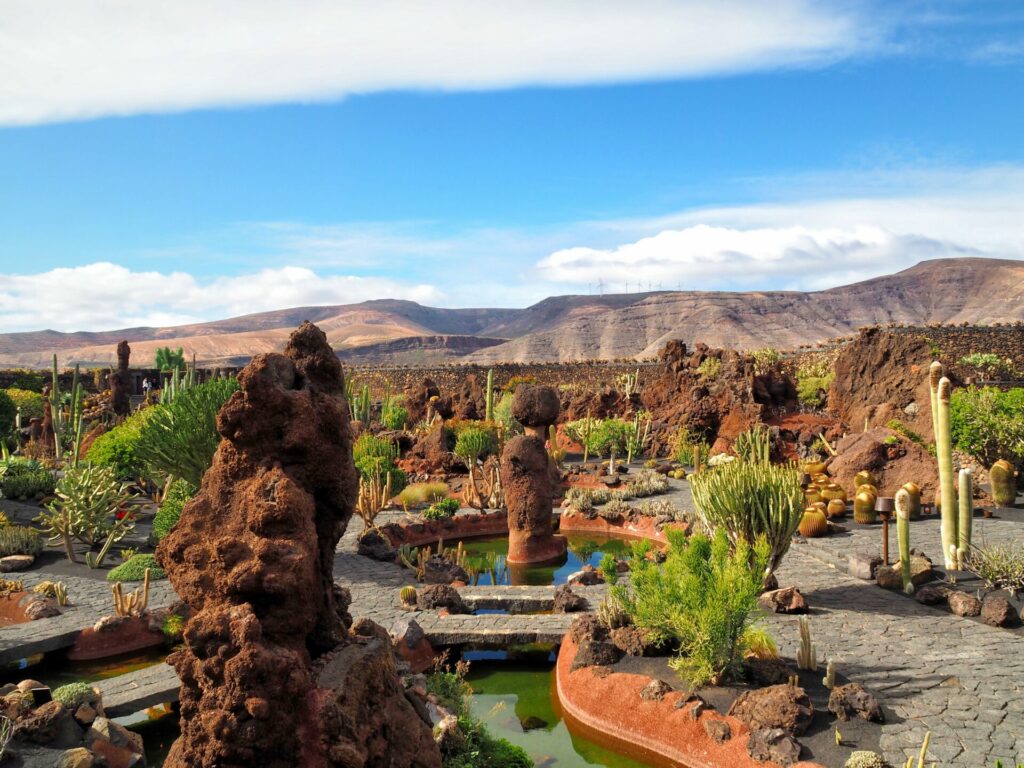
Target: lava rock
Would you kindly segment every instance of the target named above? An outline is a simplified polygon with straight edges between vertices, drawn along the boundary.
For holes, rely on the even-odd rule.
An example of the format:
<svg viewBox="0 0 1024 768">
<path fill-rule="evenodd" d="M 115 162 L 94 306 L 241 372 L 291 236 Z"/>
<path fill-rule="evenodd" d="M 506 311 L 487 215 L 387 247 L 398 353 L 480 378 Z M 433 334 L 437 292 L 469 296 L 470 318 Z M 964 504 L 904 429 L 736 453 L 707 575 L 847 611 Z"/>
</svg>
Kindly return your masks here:
<svg viewBox="0 0 1024 768">
<path fill-rule="evenodd" d="M 371 529 L 366 531 L 359 537 L 357 553 L 374 560 L 385 562 L 394 562 L 398 551 L 393 547 L 388 539 L 376 529 Z"/>
<path fill-rule="evenodd" d="M 874 579 L 878 569 L 882 564 L 882 558 L 877 555 L 872 555 L 854 552 L 847 556 L 847 570 L 850 575 L 856 578 L 869 581 Z"/>
<path fill-rule="evenodd" d="M 935 577 L 931 560 L 921 554 L 912 554 L 910 563 L 911 569 L 911 582 L 916 588 L 934 579 Z M 888 566 L 881 566 L 876 573 L 876 583 L 882 588 L 894 590 L 903 590 L 902 572 L 898 562 Z"/>
<path fill-rule="evenodd" d="M 8 555 L 10 556 L 0 557 L 0 573 L 16 572 L 28 569 L 34 563 L 35 559 L 32 555 Z"/>
<path fill-rule="evenodd" d="M 857 716 L 864 720 L 872 722 L 884 722 L 884 717 L 880 704 L 875 696 L 858 683 L 849 683 L 844 685 L 837 686 L 832 689 L 829 697 L 828 708 L 837 718 L 843 721 L 849 720 L 851 716 Z"/>
<path fill-rule="evenodd" d="M 426 585 L 417 591 L 417 607 L 421 610 L 432 610 L 445 609 L 454 614 L 467 614 L 472 612 L 464 602 L 456 589 L 447 584 Z"/>
<path fill-rule="evenodd" d="M 613 644 L 628 656 L 638 657 L 643 656 L 650 648 L 646 633 L 637 627 L 630 625 L 611 630 L 611 640 Z"/>
<path fill-rule="evenodd" d="M 729 723 L 724 720 L 716 718 L 708 718 L 703 721 L 703 726 L 705 731 L 712 740 L 719 744 L 724 743 L 732 738 L 732 731 Z"/>
<path fill-rule="evenodd" d="M 814 707 L 809 697 L 801 687 L 780 684 L 761 689 L 744 691 L 733 702 L 728 713 L 736 717 L 753 731 L 761 729 L 782 729 L 787 734 L 798 736 L 805 732 L 813 719 Z"/>
<path fill-rule="evenodd" d="M 762 728 L 751 732 L 748 741 L 748 752 L 755 760 L 771 761 L 787 767 L 793 765 L 799 761 L 801 746 L 794 738 L 781 728 Z"/>
<path fill-rule="evenodd" d="M 641 699 L 648 701 L 660 701 L 669 693 L 673 690 L 671 686 L 662 680 L 656 678 L 642 688 L 639 694 Z"/>
<path fill-rule="evenodd" d="M 920 603 L 926 605 L 933 605 L 946 604 L 951 589 L 943 584 L 929 584 L 916 591 L 914 595 L 915 599 Z"/>
<path fill-rule="evenodd" d="M 588 613 L 575 618 L 572 622 L 569 629 L 569 633 L 572 640 L 576 645 L 580 645 L 584 640 L 599 640 L 603 641 L 608 639 L 608 631 L 606 627 L 602 625 L 595 615 Z"/>
<path fill-rule="evenodd" d="M 1004 596 L 996 594 L 985 595 L 981 608 L 980 614 L 985 623 L 993 626 L 1012 627 L 1020 623 L 1020 618 L 1010 601 Z"/>
<path fill-rule="evenodd" d="M 803 614 L 807 612 L 807 602 L 797 587 L 788 587 L 765 592 L 760 596 L 759 601 L 762 607 L 771 612 L 785 614 Z"/>
<path fill-rule="evenodd" d="M 964 617 L 971 617 L 980 615 L 982 607 L 981 601 L 972 595 L 958 590 L 951 590 L 947 596 L 947 600 L 950 610 L 956 615 Z"/>
<path fill-rule="evenodd" d="M 585 598 L 572 592 L 568 584 L 564 584 L 555 589 L 553 601 L 553 610 L 557 613 L 570 613 L 583 611 L 587 609 L 588 603 Z"/>
<path fill-rule="evenodd" d="M 618 662 L 622 655 L 621 651 L 609 642 L 584 639 L 579 645 L 571 666 L 570 671 L 575 671 L 584 667 L 599 666 L 609 666 Z"/>
</svg>

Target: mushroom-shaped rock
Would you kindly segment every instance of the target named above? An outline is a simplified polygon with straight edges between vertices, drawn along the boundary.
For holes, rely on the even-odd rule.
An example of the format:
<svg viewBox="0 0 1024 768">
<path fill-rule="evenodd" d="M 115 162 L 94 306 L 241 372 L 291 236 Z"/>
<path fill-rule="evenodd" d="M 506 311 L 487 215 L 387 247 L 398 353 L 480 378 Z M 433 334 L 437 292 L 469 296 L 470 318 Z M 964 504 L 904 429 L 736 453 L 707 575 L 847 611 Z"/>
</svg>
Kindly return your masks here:
<svg viewBox="0 0 1024 768">
<path fill-rule="evenodd" d="M 551 478 L 548 471 L 549 458 L 542 439 L 531 435 L 520 435 L 509 440 L 502 453 L 500 464 L 500 476 L 505 495 L 508 512 L 509 544 L 507 562 L 511 564 L 546 562 L 564 555 L 566 548 L 565 538 L 553 535 L 552 490 Z"/>
<path fill-rule="evenodd" d="M 560 400 L 557 392 L 552 387 L 532 385 L 518 387 L 515 393 L 512 406 L 512 416 L 523 425 L 527 433 L 545 439 L 548 427 L 557 421 L 560 410 Z"/>
</svg>

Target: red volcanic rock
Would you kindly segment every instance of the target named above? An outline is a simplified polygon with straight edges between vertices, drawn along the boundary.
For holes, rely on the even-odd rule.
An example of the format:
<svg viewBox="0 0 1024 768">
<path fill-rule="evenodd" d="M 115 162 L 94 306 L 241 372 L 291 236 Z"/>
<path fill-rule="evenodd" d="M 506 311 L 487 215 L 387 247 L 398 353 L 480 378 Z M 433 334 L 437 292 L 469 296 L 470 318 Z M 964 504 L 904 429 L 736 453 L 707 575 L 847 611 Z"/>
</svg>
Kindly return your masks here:
<svg viewBox="0 0 1024 768">
<path fill-rule="evenodd" d="M 481 420 L 486 416 L 486 399 L 485 394 L 476 374 L 469 374 L 462 379 L 458 389 L 451 398 L 451 405 L 454 418 L 468 420 Z"/>
<path fill-rule="evenodd" d="M 129 372 L 130 347 L 127 341 L 123 340 L 117 346 L 118 367 L 109 377 L 111 393 L 111 406 L 114 413 L 118 418 L 128 416 L 131 411 L 130 395 L 131 379 Z"/>
<path fill-rule="evenodd" d="M 169 657 L 181 680 L 181 735 L 164 764 L 169 768 L 257 765 L 274 768 L 297 765 L 362 767 L 367 764 L 349 756 L 366 754 L 365 744 L 385 732 L 403 732 L 406 721 L 419 723 L 395 676 L 372 687 L 341 692 L 328 688 L 335 675 L 318 685 L 315 661 L 329 652 L 333 661 L 359 651 L 348 636 L 347 598 L 333 583 L 334 549 L 352 514 L 357 486 L 341 366 L 322 331 L 306 322 L 292 336 L 283 354 L 259 354 L 239 375 L 240 390 L 231 397 L 218 415 L 218 429 L 223 438 L 197 496 L 187 504 L 175 529 L 161 542 L 157 555 L 174 588 L 193 611 L 184 631 L 184 648 Z M 420 724 L 403 743 L 393 745 L 390 766 L 440 766 L 428 726 Z M 344 716 L 366 717 L 356 733 L 331 725 Z M 360 700 L 361 693 L 386 695 L 382 700 Z M 381 675 L 390 673 L 385 663 L 373 667 Z"/>
<path fill-rule="evenodd" d="M 865 432 L 860 431 L 852 433 L 840 440 L 836 447 L 838 455 L 829 461 L 828 470 L 837 484 L 851 493 L 855 490 L 853 484 L 855 475 L 862 471 L 870 471 L 877 480 L 877 486 L 881 495 L 892 496 L 907 482 L 913 482 L 920 487 L 923 500 L 929 501 L 934 498 L 938 484 L 936 459 L 922 447 L 885 428 L 876 428 Z M 891 443 L 894 436 L 896 440 L 893 445 L 886 445 L 887 438 Z"/>
<path fill-rule="evenodd" d="M 796 586 L 767 591 L 760 596 L 759 601 L 762 607 L 774 613 L 793 614 L 802 614 L 807 612 L 807 602 Z"/>
<path fill-rule="evenodd" d="M 745 691 L 736 698 L 729 709 L 729 715 L 736 717 L 752 730 L 781 728 L 789 735 L 798 736 L 805 732 L 810 725 L 814 714 L 814 707 L 805 691 L 799 687 L 782 684 L 760 689 Z"/>
<path fill-rule="evenodd" d="M 451 402 L 449 398 L 443 397 L 437 384 L 431 378 L 424 378 L 420 383 L 411 386 L 406 389 L 403 404 L 409 415 L 408 424 L 413 425 L 428 418 L 428 413 L 438 414 L 444 419 L 451 418 L 452 414 Z"/>
<path fill-rule="evenodd" d="M 557 421 L 560 410 L 560 403 L 557 391 L 550 386 L 525 385 L 517 388 L 514 395 L 512 406 L 512 416 L 526 428 L 529 434 L 534 434 L 545 439 L 548 427 Z"/>
<path fill-rule="evenodd" d="M 509 549 L 506 561 L 513 564 L 549 561 L 563 555 L 566 549 L 566 540 L 553 534 L 552 496 L 553 490 L 549 469 L 549 457 L 543 442 L 539 438 L 527 435 L 519 435 L 508 441 L 502 453 L 500 463 L 500 479 L 505 492 L 508 513 Z"/>
</svg>

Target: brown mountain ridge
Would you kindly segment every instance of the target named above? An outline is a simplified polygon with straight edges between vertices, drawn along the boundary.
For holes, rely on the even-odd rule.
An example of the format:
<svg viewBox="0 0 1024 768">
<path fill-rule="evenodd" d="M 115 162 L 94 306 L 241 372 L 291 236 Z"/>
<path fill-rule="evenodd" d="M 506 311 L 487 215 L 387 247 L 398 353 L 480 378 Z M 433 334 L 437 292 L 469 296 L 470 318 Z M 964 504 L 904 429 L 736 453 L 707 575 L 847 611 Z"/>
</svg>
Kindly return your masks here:
<svg viewBox="0 0 1024 768">
<path fill-rule="evenodd" d="M 341 357 L 360 363 L 432 363 L 444 360 L 486 363 L 502 361 L 541 362 L 654 356 L 669 338 L 743 350 L 770 346 L 787 349 L 849 335 L 861 326 L 874 324 L 989 323 L 1024 321 L 1024 261 L 964 258 L 925 261 L 898 273 L 832 289 L 810 292 L 782 291 L 756 292 L 692 291 L 552 297 L 524 309 L 481 308 L 457 309 L 426 307 L 410 301 L 377 300 L 348 305 L 291 308 L 184 326 L 67 333 L 52 331 L 0 334 L 0 367 L 47 367 L 56 352 L 62 365 L 107 366 L 114 361 L 114 345 L 122 339 L 130 340 L 134 365 L 152 364 L 158 346 L 182 347 L 202 365 L 240 365 L 257 353 L 282 349 L 290 331 L 305 319 L 318 323 Z"/>
</svg>

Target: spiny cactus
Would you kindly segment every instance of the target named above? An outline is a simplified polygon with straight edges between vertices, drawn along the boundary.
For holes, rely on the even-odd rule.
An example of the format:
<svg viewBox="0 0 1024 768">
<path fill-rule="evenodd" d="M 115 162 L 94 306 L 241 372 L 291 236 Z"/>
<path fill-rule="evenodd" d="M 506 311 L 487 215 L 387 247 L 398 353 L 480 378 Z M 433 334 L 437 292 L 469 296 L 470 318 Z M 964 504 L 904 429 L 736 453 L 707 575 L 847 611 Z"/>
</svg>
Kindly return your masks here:
<svg viewBox="0 0 1024 768">
<path fill-rule="evenodd" d="M 799 617 L 800 641 L 800 646 L 797 657 L 798 669 L 803 670 L 817 671 L 818 667 L 817 662 L 816 649 L 811 639 L 810 630 L 810 619 L 806 616 Z"/>
<path fill-rule="evenodd" d="M 807 538 L 812 538 L 824 536 L 828 533 L 828 524 L 826 514 L 815 508 L 809 508 L 804 511 L 799 527 L 799 531 L 801 535 Z"/>
<path fill-rule="evenodd" d="M 911 578 L 910 547 L 910 536 L 909 525 L 912 501 L 910 494 L 906 488 L 900 488 L 895 497 L 894 504 L 896 513 L 898 542 L 901 572 L 904 593 L 911 594 L 915 591 Z"/>
<path fill-rule="evenodd" d="M 874 523 L 877 518 L 877 513 L 875 510 L 876 496 L 873 492 L 866 490 L 861 490 L 856 494 L 853 504 L 854 519 L 856 523 L 867 524 Z"/>
<path fill-rule="evenodd" d="M 919 486 L 912 482 L 908 482 L 901 487 L 908 492 L 909 497 L 910 507 L 909 520 L 916 520 L 920 518 L 921 514 L 921 490 Z"/>
<path fill-rule="evenodd" d="M 966 557 L 971 545 L 973 506 L 973 472 L 968 468 L 962 468 L 959 473 L 959 505 L 958 534 L 956 554 L 957 570 L 964 570 Z"/>
<path fill-rule="evenodd" d="M 1013 506 L 1016 500 L 1016 479 L 1014 467 L 1011 463 L 1005 460 L 999 460 L 993 464 L 989 471 L 993 500 L 997 506 L 1006 507 Z"/>
<path fill-rule="evenodd" d="M 414 606 L 417 601 L 417 592 L 415 586 L 407 585 L 401 588 L 399 592 L 399 598 L 402 604 L 408 606 Z"/>
<path fill-rule="evenodd" d="M 835 684 L 835 668 L 833 660 L 830 657 L 827 661 L 825 678 L 822 679 L 823 684 L 826 688 L 831 690 Z"/>
<path fill-rule="evenodd" d="M 952 454 L 950 419 L 950 401 L 952 384 L 948 378 L 942 377 L 939 381 L 937 389 L 937 403 L 936 407 L 937 419 L 935 427 L 937 457 L 940 482 L 940 494 L 941 516 L 940 530 L 944 561 L 946 569 L 956 569 L 956 552 L 958 540 L 957 525 L 957 506 Z"/>
<path fill-rule="evenodd" d="M 112 587 L 115 615 L 121 617 L 140 617 L 145 613 L 148 603 L 150 579 L 150 569 L 146 568 L 144 575 L 143 586 L 126 595 L 122 592 L 122 582 L 116 582 Z"/>
<path fill-rule="evenodd" d="M 489 422 L 494 422 L 494 402 L 493 369 L 489 369 L 487 374 L 486 381 L 485 404 L 485 420 Z"/>
</svg>

